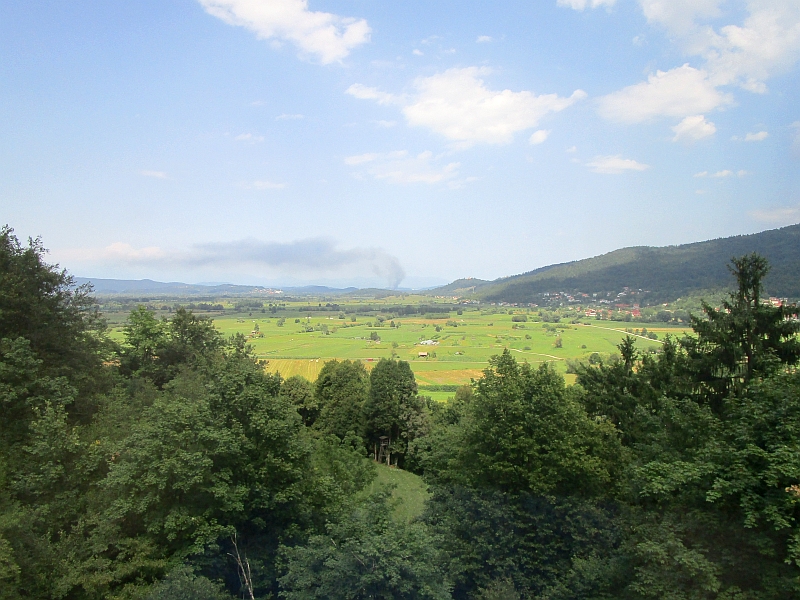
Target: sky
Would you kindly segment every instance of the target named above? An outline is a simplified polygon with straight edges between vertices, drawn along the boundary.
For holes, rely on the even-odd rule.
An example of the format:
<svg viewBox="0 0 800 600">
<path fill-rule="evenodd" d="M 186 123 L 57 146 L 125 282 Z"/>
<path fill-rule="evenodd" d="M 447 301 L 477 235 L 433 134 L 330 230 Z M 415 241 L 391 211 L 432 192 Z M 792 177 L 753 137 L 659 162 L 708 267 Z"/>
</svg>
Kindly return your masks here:
<svg viewBox="0 0 800 600">
<path fill-rule="evenodd" d="M 0 219 L 22 240 L 40 235 L 52 261 L 76 276 L 285 286 L 309 284 L 422 288 L 466 277 L 492 279 L 636 245 L 662 246 L 757 232 L 800 222 L 800 3 L 796 0 L 538 0 L 497 2 L 461 0 L 200 0 L 74 1 L 6 0 L 0 4 Z"/>
</svg>

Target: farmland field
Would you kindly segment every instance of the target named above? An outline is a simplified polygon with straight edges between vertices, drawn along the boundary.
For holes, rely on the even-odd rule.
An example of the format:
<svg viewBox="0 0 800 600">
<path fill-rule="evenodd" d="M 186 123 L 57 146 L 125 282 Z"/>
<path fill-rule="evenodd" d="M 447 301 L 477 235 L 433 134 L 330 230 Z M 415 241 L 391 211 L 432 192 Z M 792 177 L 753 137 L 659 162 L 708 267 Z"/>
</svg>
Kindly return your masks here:
<svg viewBox="0 0 800 600">
<path fill-rule="evenodd" d="M 207 313 L 224 336 L 240 333 L 248 337 L 256 355 L 267 362 L 266 368 L 285 377 L 300 375 L 313 381 L 326 361 L 332 359 L 361 360 L 368 369 L 382 358 L 393 357 L 410 362 L 422 392 L 440 400 L 452 395 L 454 387 L 480 377 L 490 358 L 508 348 L 518 360 L 532 363 L 551 362 L 564 374 L 567 369 L 567 359 L 588 359 L 594 352 L 605 358 L 617 351 L 616 347 L 629 331 L 640 334 L 643 328 L 660 339 L 654 340 L 638 334 L 637 345 L 643 351 L 659 348 L 665 335 L 680 336 L 690 330 L 663 324 L 609 321 L 564 319 L 558 323 L 540 323 L 537 309 L 518 308 L 513 309 L 494 307 L 464 307 L 460 316 L 455 310 L 437 315 L 383 316 L 379 322 L 380 311 L 370 314 L 343 312 L 357 303 L 337 305 L 341 311 L 305 310 L 309 303 L 285 303 L 277 314 L 258 311 L 244 312 Z M 125 313 L 109 315 L 113 336 L 121 340 Z M 511 317 L 526 318 L 528 322 L 513 322 Z M 567 375 L 568 382 L 573 381 L 575 376 Z"/>
</svg>

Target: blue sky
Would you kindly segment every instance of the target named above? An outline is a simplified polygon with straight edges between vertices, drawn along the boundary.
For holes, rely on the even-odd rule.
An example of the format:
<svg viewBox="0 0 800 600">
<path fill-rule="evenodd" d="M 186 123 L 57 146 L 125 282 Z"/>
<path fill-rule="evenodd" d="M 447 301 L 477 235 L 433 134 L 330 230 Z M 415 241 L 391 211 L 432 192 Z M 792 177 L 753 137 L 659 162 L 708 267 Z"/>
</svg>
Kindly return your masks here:
<svg viewBox="0 0 800 600">
<path fill-rule="evenodd" d="M 309 283 L 421 287 L 468 276 L 490 279 L 634 245 L 669 245 L 758 231 L 800 222 L 800 3 L 793 0 L 539 0 L 535 2 L 326 0 L 142 0 L 135 2 L 10 0 L 0 4 L 0 218 L 22 237 L 41 235 L 52 259 L 80 276 L 289 285 Z"/>
</svg>

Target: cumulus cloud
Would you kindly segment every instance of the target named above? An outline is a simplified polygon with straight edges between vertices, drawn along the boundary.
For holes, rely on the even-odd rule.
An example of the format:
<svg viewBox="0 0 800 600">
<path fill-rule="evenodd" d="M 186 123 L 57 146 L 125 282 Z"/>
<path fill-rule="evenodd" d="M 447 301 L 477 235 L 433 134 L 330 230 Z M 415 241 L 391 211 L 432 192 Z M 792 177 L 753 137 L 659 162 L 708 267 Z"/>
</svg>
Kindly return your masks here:
<svg viewBox="0 0 800 600">
<path fill-rule="evenodd" d="M 694 29 L 698 20 L 721 16 L 720 6 L 722 0 L 638 0 L 645 16 L 649 22 L 663 25 L 671 34 L 686 34 Z"/>
<path fill-rule="evenodd" d="M 347 56 L 352 49 L 369 41 L 371 29 L 365 20 L 345 17 L 325 12 L 309 11 L 307 0 L 198 0 L 208 13 L 231 25 L 244 27 L 256 33 L 260 38 L 291 42 L 300 50 L 301 55 L 315 58 L 324 64 L 340 61 Z"/>
<path fill-rule="evenodd" d="M 751 142 L 759 142 L 765 140 L 770 134 L 766 131 L 761 131 L 756 133 L 747 133 L 745 136 L 744 141 Z"/>
<path fill-rule="evenodd" d="M 415 93 L 409 95 L 399 96 L 360 84 L 352 84 L 345 92 L 359 99 L 374 100 L 383 105 L 395 104 L 401 107 L 409 125 L 425 127 L 451 140 L 459 147 L 468 147 L 476 143 L 503 144 L 511 142 L 516 133 L 536 126 L 545 115 L 563 110 L 587 95 L 581 90 L 577 90 L 569 97 L 562 97 L 555 94 L 537 95 L 529 91 L 514 92 L 510 90 L 495 91 L 488 88 L 481 77 L 491 72 L 488 68 L 469 67 L 452 69 L 427 77 L 419 77 L 414 82 Z"/>
<path fill-rule="evenodd" d="M 704 115 L 695 115 L 684 118 L 678 125 L 671 128 L 675 135 L 672 141 L 676 142 L 681 141 L 685 141 L 690 142 L 699 140 L 712 135 L 717 131 L 714 123 L 707 121 Z"/>
<path fill-rule="evenodd" d="M 721 179 L 736 176 L 743 177 L 751 173 L 745 170 L 739 170 L 735 172 L 729 169 L 724 169 L 711 174 L 707 171 L 698 172 L 693 177 L 698 178 L 708 177 L 717 178 Z"/>
<path fill-rule="evenodd" d="M 365 153 L 367 154 L 356 155 L 350 156 L 345 158 L 345 164 L 349 166 L 355 166 L 366 163 L 371 162 L 382 156 L 398 155 L 398 153 L 389 153 L 385 154 L 373 153 Z M 400 155 L 406 155 L 401 152 Z"/>
<path fill-rule="evenodd" d="M 723 18 L 724 0 L 638 0 L 648 21 L 662 26 L 682 47 L 686 53 L 700 57 L 706 61 L 706 68 L 714 85 L 738 85 L 752 92 L 763 93 L 766 89 L 765 81 L 772 76 L 789 70 L 800 58 L 800 3 L 783 0 L 749 0 L 746 4 L 746 15 L 741 24 L 729 24 L 715 29 L 707 20 Z"/>
<path fill-rule="evenodd" d="M 529 91 L 513 92 L 509 90 L 496 91 L 488 89 L 481 77 L 489 74 L 491 70 L 475 67 L 451 69 L 429 77 L 420 77 L 413 83 L 417 93 L 402 109 L 409 125 L 426 127 L 463 146 L 468 146 L 476 143 L 503 144 L 511 142 L 515 133 L 534 127 L 549 113 L 561 111 L 587 95 L 579 89 L 569 97 L 561 97 L 556 94 L 536 95 Z"/>
<path fill-rule="evenodd" d="M 374 275 L 385 279 L 390 287 L 397 287 L 406 275 L 398 259 L 379 248 L 362 248 L 340 249 L 334 240 L 326 238 L 312 238 L 284 243 L 247 239 L 229 242 L 197 244 L 186 250 L 164 249 L 157 247 L 135 248 L 129 244 L 118 242 L 100 249 L 77 249 L 62 251 L 60 256 L 69 260 L 93 264 L 109 264 L 157 269 L 183 269 L 226 268 L 243 266 L 283 270 L 300 270 L 304 272 L 328 274 L 345 270 L 350 272 L 368 270 Z"/>
<path fill-rule="evenodd" d="M 551 132 L 550 130 L 536 130 L 530 137 L 528 142 L 532 145 L 537 145 L 543 143 L 548 137 Z"/>
<path fill-rule="evenodd" d="M 141 170 L 140 175 L 147 177 L 159 179 L 168 179 L 167 173 L 162 171 L 146 170 Z"/>
<path fill-rule="evenodd" d="M 409 155 L 408 151 L 397 151 L 386 153 L 370 153 L 345 157 L 345 163 L 349 166 L 362 167 L 367 174 L 378 180 L 386 180 L 392 183 L 401 184 L 413 184 L 417 183 L 434 184 L 445 182 L 449 184 L 455 183 L 461 163 L 453 162 L 445 164 L 439 164 L 438 157 L 434 157 L 433 152 L 425 151 L 415 156 Z"/>
<path fill-rule="evenodd" d="M 304 115 L 302 114 L 289 114 L 285 113 L 275 117 L 275 120 L 299 120 L 304 119 Z"/>
<path fill-rule="evenodd" d="M 685 65 L 668 71 L 659 71 L 649 76 L 647 81 L 632 85 L 599 99 L 599 111 L 602 116 L 611 120 L 629 123 L 638 123 L 662 116 L 666 116 L 683 118 L 707 112 L 732 102 L 730 95 L 719 92 L 709 80 L 707 71 Z"/>
<path fill-rule="evenodd" d="M 383 105 L 395 104 L 401 102 L 403 98 L 401 98 L 389 93 L 383 92 L 374 87 L 370 87 L 360 84 L 352 84 L 346 91 L 346 93 L 359 99 L 370 100 L 374 100 Z"/>
<path fill-rule="evenodd" d="M 477 37 L 476 42 L 477 43 L 488 43 L 493 41 L 493 37 L 486 35 L 481 35 Z"/>
<path fill-rule="evenodd" d="M 607 174 L 621 174 L 630 171 L 643 171 L 649 168 L 649 165 L 643 164 L 631 159 L 622 158 L 619 154 L 614 156 L 597 156 L 591 162 L 586 163 L 590 170 L 596 173 Z"/>
<path fill-rule="evenodd" d="M 766 93 L 766 81 L 773 76 L 789 71 L 800 59 L 800 2 L 784 0 L 747 0 L 743 11 L 732 10 L 726 0 L 637 0 L 649 23 L 663 28 L 686 55 L 698 57 L 703 64 L 699 69 L 688 64 L 649 76 L 647 81 L 630 86 L 601 98 L 599 104 L 599 113 L 608 119 L 629 123 L 639 123 L 658 117 L 676 117 L 682 119 L 724 107 L 733 101 L 731 94 L 721 92 L 719 88 L 735 85 L 755 93 Z M 585 0 L 559 0 L 559 4 L 582 9 L 590 4 Z M 686 138 L 678 133 L 686 122 L 677 125 L 676 139 Z"/>
<path fill-rule="evenodd" d="M 557 0 L 557 6 L 566 7 L 581 11 L 587 8 L 596 8 L 602 6 L 611 7 L 616 4 L 616 0 Z"/>
</svg>

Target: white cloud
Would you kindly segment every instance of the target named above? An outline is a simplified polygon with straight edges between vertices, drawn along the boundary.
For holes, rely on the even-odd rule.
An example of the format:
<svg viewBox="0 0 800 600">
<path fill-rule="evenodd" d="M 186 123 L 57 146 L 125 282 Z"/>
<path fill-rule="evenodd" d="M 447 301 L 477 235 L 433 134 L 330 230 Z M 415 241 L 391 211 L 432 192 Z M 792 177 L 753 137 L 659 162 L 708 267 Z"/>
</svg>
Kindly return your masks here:
<svg viewBox="0 0 800 600">
<path fill-rule="evenodd" d="M 620 174 L 629 171 L 643 171 L 649 168 L 649 165 L 643 164 L 631 159 L 624 159 L 619 155 L 614 156 L 598 156 L 586 164 L 594 173 L 609 174 Z"/>
<path fill-rule="evenodd" d="M 304 119 L 304 114 L 292 114 L 284 113 L 277 116 L 274 120 L 299 120 Z"/>
<path fill-rule="evenodd" d="M 359 99 L 376 100 L 379 104 L 384 105 L 393 104 L 402 101 L 402 99 L 392 94 L 380 91 L 377 88 L 365 86 L 357 83 L 350 86 L 345 93 L 353 96 Z"/>
<path fill-rule="evenodd" d="M 677 125 L 671 128 L 675 135 L 672 141 L 696 141 L 712 135 L 717 131 L 714 123 L 707 121 L 704 115 L 693 115 L 685 118 Z"/>
<path fill-rule="evenodd" d="M 276 41 L 288 41 L 297 46 L 302 55 L 315 57 L 324 64 L 340 61 L 347 56 L 352 49 L 369 41 L 371 30 L 365 19 L 348 18 L 325 12 L 309 11 L 307 0 L 198 0 L 207 12 L 231 25 L 242 26 L 255 32 L 261 38 Z"/>
<path fill-rule="evenodd" d="M 537 145 L 543 143 L 548 137 L 551 132 L 550 130 L 536 130 L 530 137 L 528 142 L 532 145 Z"/>
<path fill-rule="evenodd" d="M 749 213 L 752 218 L 759 221 L 776 224 L 794 224 L 800 222 L 800 205 L 795 206 L 778 207 L 754 210 Z"/>
<path fill-rule="evenodd" d="M 476 42 L 477 43 L 488 43 L 493 41 L 493 37 L 486 35 L 481 35 L 477 37 Z"/>
<path fill-rule="evenodd" d="M 443 182 L 450 182 L 457 177 L 460 163 L 456 162 L 440 165 L 435 164 L 438 158 L 433 156 L 432 152 L 427 151 L 415 156 L 409 156 L 408 151 L 396 151 L 387 153 L 371 153 L 346 157 L 345 164 L 352 166 L 363 166 L 367 174 L 378 180 L 386 180 L 392 183 L 401 184 L 423 183 L 432 184 Z"/>
<path fill-rule="evenodd" d="M 744 141 L 751 142 L 759 142 L 765 140 L 770 134 L 766 131 L 761 131 L 756 133 L 747 133 L 745 136 Z"/>
<path fill-rule="evenodd" d="M 368 153 L 364 154 L 351 156 L 345 158 L 345 164 L 350 166 L 354 166 L 373 161 L 383 155 L 376 153 Z M 405 153 L 401 153 L 400 156 L 405 156 Z"/>
<path fill-rule="evenodd" d="M 255 135 L 251 133 L 244 134 L 240 134 L 234 137 L 234 141 L 242 141 L 255 143 L 256 142 L 263 142 L 265 138 L 262 136 Z"/>
<path fill-rule="evenodd" d="M 557 6 L 566 7 L 582 11 L 588 7 L 591 8 L 596 8 L 602 6 L 613 7 L 617 0 L 557 0 Z"/>
<path fill-rule="evenodd" d="M 397 125 L 397 122 L 392 120 L 378 120 L 377 122 L 376 120 L 376 125 L 381 128 L 391 128 Z"/>
<path fill-rule="evenodd" d="M 556 94 L 536 95 L 529 91 L 513 92 L 509 90 L 495 91 L 487 88 L 480 76 L 490 74 L 488 69 L 471 67 L 450 69 L 437 75 L 418 78 L 414 83 L 417 93 L 402 109 L 409 125 L 426 127 L 465 147 L 478 142 L 493 144 L 502 144 L 511 142 L 515 133 L 534 127 L 549 113 L 561 111 L 587 95 L 579 89 L 570 97 L 561 97 Z"/>
<path fill-rule="evenodd" d="M 577 147 L 573 145 L 565 150 L 566 153 L 576 153 L 578 149 L 577 148 Z"/>
<path fill-rule="evenodd" d="M 685 34 L 695 28 L 697 20 L 720 16 L 720 0 L 639 0 L 643 12 L 648 21 L 652 23 L 657 23 L 665 27 L 671 34 Z"/>
<path fill-rule="evenodd" d="M 714 85 L 736 84 L 752 92 L 763 93 L 766 89 L 765 81 L 772 76 L 789 70 L 800 58 L 800 3 L 793 0 L 750 0 L 746 1 L 747 13 L 741 25 L 731 24 L 716 29 L 702 21 L 724 17 L 720 7 L 726 3 L 722 0 L 638 0 L 648 21 L 662 25 L 681 45 L 684 52 L 706 59 L 706 68 Z"/>
<path fill-rule="evenodd" d="M 685 65 L 665 72 L 659 71 L 649 76 L 647 81 L 633 85 L 603 97 L 599 101 L 599 112 L 603 117 L 620 122 L 637 123 L 645 121 L 661 116 L 669 116 L 682 118 L 710 111 L 733 101 L 729 96 L 718 91 L 710 81 L 707 72 Z"/>
<path fill-rule="evenodd" d="M 750 172 L 743 170 L 738 170 L 737 172 L 727 169 L 710 174 L 708 171 L 697 172 L 694 176 L 696 178 L 710 177 L 715 178 L 726 178 L 736 176 L 740 177 L 740 178 L 750 174 Z"/>
<path fill-rule="evenodd" d="M 161 171 L 145 170 L 141 170 L 140 175 L 147 177 L 161 179 L 167 179 L 168 177 L 166 172 Z"/>
<path fill-rule="evenodd" d="M 396 104 L 400 105 L 409 125 L 426 127 L 455 142 L 458 147 L 467 147 L 477 143 L 502 144 L 511 142 L 517 132 L 535 127 L 543 117 L 552 112 L 561 111 L 587 95 L 581 90 L 577 90 L 569 97 L 561 97 L 556 94 L 536 95 L 529 91 L 513 92 L 509 90 L 496 91 L 488 89 L 481 78 L 491 72 L 488 68 L 468 67 L 450 69 L 442 73 L 427 77 L 419 77 L 414 82 L 416 93 L 409 96 L 399 96 L 360 84 L 352 84 L 345 92 L 357 98 L 374 100 L 383 105 Z"/>
<path fill-rule="evenodd" d="M 415 49 L 411 52 L 416 56 L 423 56 L 424 54 L 423 52 L 418 49 Z"/>
</svg>

